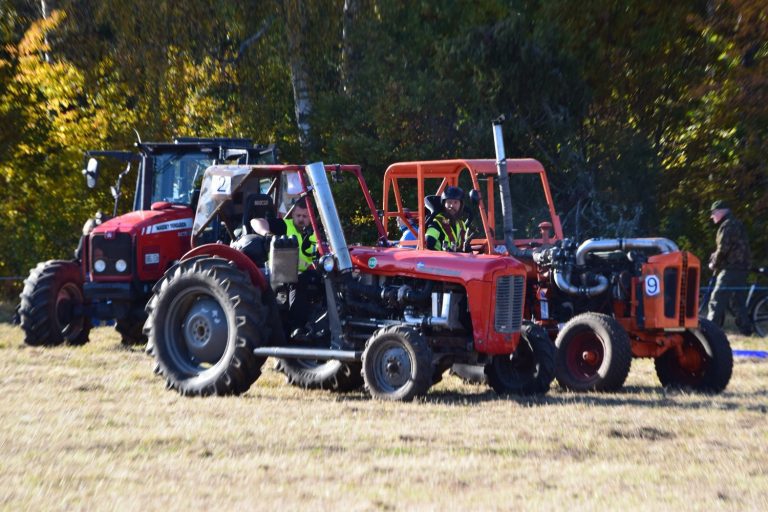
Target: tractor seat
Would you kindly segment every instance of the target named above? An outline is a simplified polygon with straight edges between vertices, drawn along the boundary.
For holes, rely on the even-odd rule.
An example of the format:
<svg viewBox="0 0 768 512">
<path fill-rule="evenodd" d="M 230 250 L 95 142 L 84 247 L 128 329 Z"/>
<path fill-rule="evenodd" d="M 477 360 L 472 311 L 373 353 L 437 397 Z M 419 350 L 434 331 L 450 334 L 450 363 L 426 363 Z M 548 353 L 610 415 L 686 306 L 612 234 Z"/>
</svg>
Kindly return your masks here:
<svg viewBox="0 0 768 512">
<path fill-rule="evenodd" d="M 427 210 L 427 214 L 425 220 L 425 226 L 429 225 L 430 222 L 441 212 L 443 208 L 441 198 L 441 196 L 437 195 L 429 195 L 424 197 L 425 206 Z"/>
<path fill-rule="evenodd" d="M 242 222 L 245 233 L 250 234 L 254 233 L 250 224 L 250 220 L 258 218 L 272 219 L 276 217 L 276 211 L 270 195 L 261 193 L 254 193 L 247 196 L 243 204 L 243 217 Z"/>
</svg>

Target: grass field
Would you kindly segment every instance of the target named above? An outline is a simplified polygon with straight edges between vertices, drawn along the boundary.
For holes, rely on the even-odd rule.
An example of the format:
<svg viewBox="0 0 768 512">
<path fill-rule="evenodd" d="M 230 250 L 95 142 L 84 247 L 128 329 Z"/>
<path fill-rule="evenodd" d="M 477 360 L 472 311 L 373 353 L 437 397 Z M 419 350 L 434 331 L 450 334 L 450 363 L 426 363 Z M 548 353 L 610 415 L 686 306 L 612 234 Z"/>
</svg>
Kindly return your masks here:
<svg viewBox="0 0 768 512">
<path fill-rule="evenodd" d="M 189 399 L 167 391 L 152 371 L 153 363 L 140 349 L 124 349 L 111 328 L 97 328 L 85 347 L 30 348 L 24 345 L 19 327 L 0 323 L 0 411 L 3 415 L 0 430 L 0 502 L 3 510 L 155 510 L 160 509 L 277 510 L 768 510 L 768 361 L 737 358 L 730 387 L 719 396 L 666 392 L 658 386 L 651 361 L 636 360 L 622 393 L 577 395 L 555 388 L 546 397 L 534 399 L 499 398 L 485 387 L 467 385 L 449 376 L 421 401 L 409 404 L 373 402 L 362 393 L 338 395 L 300 390 L 287 386 L 268 360 L 263 377 L 242 397 Z M 757 339 L 731 336 L 735 348 L 765 349 L 768 343 Z"/>
</svg>

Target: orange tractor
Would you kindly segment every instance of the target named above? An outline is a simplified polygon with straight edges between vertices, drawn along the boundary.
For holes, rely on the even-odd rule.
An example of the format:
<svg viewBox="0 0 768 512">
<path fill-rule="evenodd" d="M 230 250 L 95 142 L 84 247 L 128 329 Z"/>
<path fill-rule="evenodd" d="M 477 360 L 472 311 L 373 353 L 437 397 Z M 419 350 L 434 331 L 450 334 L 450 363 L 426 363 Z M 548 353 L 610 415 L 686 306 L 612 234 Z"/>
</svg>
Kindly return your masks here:
<svg viewBox="0 0 768 512">
<path fill-rule="evenodd" d="M 518 260 L 526 267 L 526 297 L 523 317 L 545 328 L 557 346 L 556 378 L 563 387 L 576 391 L 620 389 L 624 384 L 634 357 L 653 357 L 659 381 L 665 386 L 685 387 L 716 393 L 726 388 L 732 374 L 732 352 L 727 338 L 719 326 L 697 316 L 701 264 L 697 257 L 665 238 L 626 238 L 592 239 L 579 243 L 564 237 L 543 165 L 532 159 L 505 159 L 500 119 L 494 123 L 497 160 L 452 160 L 393 163 L 384 175 L 383 219 L 386 224 L 396 218 L 409 234 L 399 244 L 418 250 L 424 249 L 425 217 L 440 207 L 436 199 L 449 185 L 462 187 L 472 199 L 464 208 L 472 234 L 465 250 L 478 254 Z M 478 365 L 460 368 L 458 374 L 476 378 L 485 369 Z"/>
</svg>

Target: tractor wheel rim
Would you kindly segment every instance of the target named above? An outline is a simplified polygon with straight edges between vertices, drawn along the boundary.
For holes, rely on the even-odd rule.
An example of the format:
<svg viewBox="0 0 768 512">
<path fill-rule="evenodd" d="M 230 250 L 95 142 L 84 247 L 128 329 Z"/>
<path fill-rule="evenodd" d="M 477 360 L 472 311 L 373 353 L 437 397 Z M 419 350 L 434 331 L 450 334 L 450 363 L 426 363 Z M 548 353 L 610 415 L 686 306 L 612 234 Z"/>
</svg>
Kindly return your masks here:
<svg viewBox="0 0 768 512">
<path fill-rule="evenodd" d="M 576 378 L 583 381 L 587 381 L 593 379 L 598 373 L 605 357 L 605 348 L 603 340 L 596 334 L 592 332 L 584 332 L 576 335 L 568 346 L 566 354 L 566 364 L 571 374 Z"/>
<path fill-rule="evenodd" d="M 401 344 L 395 342 L 391 342 L 386 344 L 377 351 L 374 368 L 374 373 L 377 381 L 383 390 L 390 393 L 398 390 L 410 380 L 412 371 L 412 365 L 410 357 L 407 351 Z"/>
<path fill-rule="evenodd" d="M 59 331 L 68 338 L 74 338 L 80 333 L 83 327 L 82 312 L 83 296 L 78 286 L 72 283 L 67 283 L 60 288 L 56 296 L 55 303 L 55 317 Z"/>
<path fill-rule="evenodd" d="M 184 337 L 190 356 L 204 363 L 215 364 L 222 356 L 226 347 L 228 331 L 223 311 L 220 305 L 211 298 L 201 298 L 192 305 L 186 314 L 184 321 Z"/>
<path fill-rule="evenodd" d="M 687 341 L 682 348 L 682 353 L 678 357 L 678 361 L 680 368 L 685 375 L 692 379 L 696 379 L 700 377 L 706 366 L 706 356 L 702 349 L 695 345 Z"/>
<path fill-rule="evenodd" d="M 197 373 L 207 370 L 219 362 L 224 355 L 228 344 L 229 330 L 228 321 L 220 304 L 202 287 L 185 289 L 173 298 L 168 310 L 168 317 L 164 333 L 168 354 L 175 367 L 190 373 Z"/>
</svg>

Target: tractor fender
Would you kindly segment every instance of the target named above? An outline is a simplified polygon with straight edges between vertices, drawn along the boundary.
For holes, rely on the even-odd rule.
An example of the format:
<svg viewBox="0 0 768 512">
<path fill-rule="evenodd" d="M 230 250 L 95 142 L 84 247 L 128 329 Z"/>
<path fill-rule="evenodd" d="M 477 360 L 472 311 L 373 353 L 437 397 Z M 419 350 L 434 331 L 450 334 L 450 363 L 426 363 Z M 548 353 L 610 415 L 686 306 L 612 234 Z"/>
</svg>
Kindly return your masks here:
<svg viewBox="0 0 768 512">
<path fill-rule="evenodd" d="M 204 256 L 219 257 L 231 261 L 241 270 L 247 272 L 253 284 L 258 287 L 261 291 L 265 291 L 268 287 L 268 283 L 261 271 L 251 259 L 241 252 L 227 245 L 221 244 L 213 243 L 199 246 L 192 249 L 183 255 L 179 261 L 184 261 L 193 257 Z"/>
</svg>

